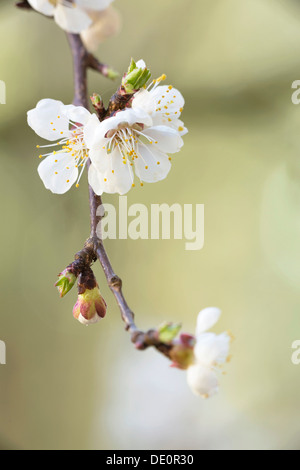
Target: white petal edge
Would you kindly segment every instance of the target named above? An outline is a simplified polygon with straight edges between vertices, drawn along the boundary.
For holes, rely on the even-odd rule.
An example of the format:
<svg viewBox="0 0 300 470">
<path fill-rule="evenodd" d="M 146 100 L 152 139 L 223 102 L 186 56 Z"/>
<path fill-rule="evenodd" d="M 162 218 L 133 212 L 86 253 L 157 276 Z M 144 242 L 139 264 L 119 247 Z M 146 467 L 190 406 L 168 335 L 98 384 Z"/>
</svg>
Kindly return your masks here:
<svg viewBox="0 0 300 470">
<path fill-rule="evenodd" d="M 88 10 L 97 10 L 97 11 L 101 10 L 105 10 L 113 1 L 114 0 L 75 0 L 75 2 L 79 8 L 85 9 Z"/>
<path fill-rule="evenodd" d="M 27 112 L 27 117 L 28 125 L 42 138 L 51 141 L 55 141 L 69 136 L 69 121 L 63 114 L 64 104 L 59 101 L 51 99 L 45 99 L 38 101 L 37 107 Z"/>
<path fill-rule="evenodd" d="M 92 21 L 88 14 L 78 7 L 76 6 L 67 7 L 60 4 L 59 3 L 55 9 L 54 16 L 56 23 L 64 30 L 70 33 L 77 34 L 86 29 L 92 24 Z"/>
<path fill-rule="evenodd" d="M 77 319 L 79 322 L 85 326 L 87 326 L 95 324 L 102 320 L 102 318 L 96 314 L 94 317 L 88 320 L 80 313 L 80 314 Z"/>
<path fill-rule="evenodd" d="M 107 169 L 104 171 L 99 171 L 97 167 L 92 164 L 89 171 L 89 183 L 96 194 L 101 195 L 105 192 L 111 194 L 117 193 L 124 196 L 132 187 L 134 178 L 132 170 L 128 164 L 124 165 L 121 156 L 118 151 L 116 151 L 109 155 L 109 161 Z"/>
<path fill-rule="evenodd" d="M 70 154 L 64 153 L 59 154 L 53 154 L 45 158 L 40 164 L 38 168 L 38 172 L 40 177 L 44 183 L 45 187 L 55 194 L 63 194 L 67 192 L 72 186 L 76 182 L 78 175 L 78 168 L 76 168 L 75 163 L 74 157 L 70 156 Z"/>
<path fill-rule="evenodd" d="M 190 366 L 187 370 L 187 381 L 189 386 L 194 394 L 206 399 L 211 397 L 217 393 L 219 389 L 218 380 L 216 374 L 210 369 L 197 364 Z"/>
<path fill-rule="evenodd" d="M 84 128 L 84 140 L 86 145 L 90 150 L 94 147 L 98 146 L 102 143 L 106 133 L 106 129 L 103 125 L 105 121 L 101 123 L 100 122 L 98 118 L 94 113 L 90 118 L 86 124 Z"/>
<path fill-rule="evenodd" d="M 28 0 L 28 3 L 37 11 L 47 16 L 53 16 L 55 7 L 51 4 L 49 0 Z"/>
<path fill-rule="evenodd" d="M 87 109 L 81 106 L 67 105 L 66 104 L 63 108 L 63 112 L 67 119 L 71 120 L 75 123 L 80 123 L 78 124 L 86 125 L 92 115 L 91 114 Z"/>
<path fill-rule="evenodd" d="M 216 335 L 212 333 L 205 333 L 199 336 L 198 335 L 198 340 L 194 349 L 194 353 L 198 363 L 210 367 L 223 364 L 225 363 L 228 357 L 231 339 L 227 333 L 223 333 L 219 335 Z"/>
<path fill-rule="evenodd" d="M 200 312 L 198 315 L 197 320 L 196 333 L 196 337 L 200 335 L 213 327 L 218 321 L 221 315 L 221 310 L 215 307 L 208 307 Z"/>
<path fill-rule="evenodd" d="M 147 67 L 146 64 L 144 60 L 140 59 L 140 60 L 136 62 L 136 64 L 137 68 L 144 69 L 148 68 Z"/>
<path fill-rule="evenodd" d="M 157 107 L 162 109 L 162 112 L 168 112 L 173 113 L 177 112 L 180 116 L 181 111 L 180 110 L 184 107 L 185 103 L 183 96 L 180 91 L 175 88 L 171 88 L 166 85 L 162 85 L 164 86 L 159 86 L 151 91 L 150 92 L 156 103 Z M 169 109 L 167 110 L 165 109 L 165 105 Z"/>
<path fill-rule="evenodd" d="M 149 91 L 145 90 L 146 89 L 142 89 L 134 95 L 134 98 L 132 104 L 132 109 L 138 109 L 138 108 L 143 110 L 152 116 L 155 112 L 156 108 L 156 104 L 155 100 Z"/>
<path fill-rule="evenodd" d="M 184 144 L 184 143 L 179 133 L 173 129 L 169 127 L 165 126 L 155 126 L 150 128 L 143 131 L 143 134 L 149 137 L 154 141 L 153 145 L 159 149 L 162 152 L 169 154 L 178 153 Z"/>
<path fill-rule="evenodd" d="M 162 153 L 152 145 L 145 145 L 139 144 L 137 149 L 137 153 L 138 157 L 134 159 L 134 163 L 135 169 L 136 174 L 140 180 L 149 183 L 154 183 L 162 180 L 166 178 L 171 168 L 171 163 L 169 160 L 168 156 Z"/>
</svg>

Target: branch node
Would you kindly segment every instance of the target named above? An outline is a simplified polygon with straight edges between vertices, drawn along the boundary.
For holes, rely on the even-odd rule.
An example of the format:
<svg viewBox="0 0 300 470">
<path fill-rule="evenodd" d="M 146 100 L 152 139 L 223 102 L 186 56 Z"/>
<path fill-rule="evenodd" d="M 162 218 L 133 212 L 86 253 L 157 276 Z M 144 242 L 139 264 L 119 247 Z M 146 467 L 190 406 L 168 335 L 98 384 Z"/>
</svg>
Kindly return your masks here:
<svg viewBox="0 0 300 470">
<path fill-rule="evenodd" d="M 110 279 L 109 283 L 109 287 L 117 290 L 121 290 L 122 288 L 122 282 L 121 278 L 120 278 L 116 275 Z"/>
</svg>

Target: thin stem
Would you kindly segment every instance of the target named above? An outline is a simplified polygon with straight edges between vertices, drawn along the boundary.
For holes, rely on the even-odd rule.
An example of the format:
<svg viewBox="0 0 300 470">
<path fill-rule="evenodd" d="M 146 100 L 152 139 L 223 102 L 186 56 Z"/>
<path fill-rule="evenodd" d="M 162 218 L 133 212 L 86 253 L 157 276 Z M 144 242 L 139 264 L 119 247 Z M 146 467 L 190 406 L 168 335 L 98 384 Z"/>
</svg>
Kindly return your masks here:
<svg viewBox="0 0 300 470">
<path fill-rule="evenodd" d="M 99 260 L 104 272 L 109 286 L 116 300 L 120 310 L 122 318 L 126 326 L 126 330 L 130 332 L 132 341 L 137 349 L 144 350 L 150 347 L 154 347 L 168 358 L 172 360 L 172 354 L 173 344 L 161 343 L 157 330 L 150 330 L 146 332 L 140 331 L 137 327 L 134 320 L 134 314 L 128 305 L 122 291 L 122 280 L 115 274 L 99 233 L 101 233 L 101 221 L 102 215 L 98 213 L 98 208 L 103 205 L 101 197 L 95 194 L 90 185 L 89 188 L 89 195 L 91 230 L 91 235 L 86 241 L 83 249 L 75 255 L 75 261 L 70 265 L 77 274 L 89 270 L 92 263 Z M 113 79 L 117 76 L 115 72 L 106 65 L 101 63 L 91 54 L 86 49 L 79 35 L 67 33 L 68 39 L 72 53 L 74 69 L 74 105 L 89 108 L 88 99 L 87 73 L 89 68 L 97 71 L 107 77 Z M 126 107 L 132 98 L 132 95 L 126 94 L 125 89 L 121 86 L 113 96 L 110 101 L 107 109 L 105 109 L 102 102 L 99 109 L 96 107 L 97 114 L 100 120 L 110 116 L 113 113 Z M 32 10 L 31 6 L 27 0 L 21 0 L 16 3 L 16 7 Z M 91 163 L 88 159 L 87 166 L 88 170 Z"/>
<path fill-rule="evenodd" d="M 88 55 L 86 50 L 82 42 L 80 35 L 72 34 L 69 33 L 67 34 L 73 57 L 74 77 L 74 88 L 75 92 L 74 99 L 74 105 L 78 106 L 82 106 L 88 108 L 87 81 L 87 71 L 89 66 L 88 61 Z"/>
<path fill-rule="evenodd" d="M 122 290 L 122 280 L 115 273 L 110 261 L 99 233 L 101 232 L 101 223 L 102 215 L 98 213 L 98 208 L 103 205 L 101 197 L 95 194 L 90 185 L 89 188 L 89 195 L 91 230 L 91 235 L 84 248 L 76 257 L 86 256 L 86 250 L 91 250 L 90 259 L 97 257 L 101 265 L 107 280 L 107 282 L 116 300 L 120 310 L 122 318 L 126 326 L 126 330 L 130 332 L 132 341 L 138 349 L 143 350 L 152 346 L 169 358 L 172 345 L 161 343 L 155 330 L 150 330 L 147 332 L 143 332 L 138 329 L 134 320 L 134 314 L 128 305 Z M 88 108 L 88 98 L 87 75 L 88 68 L 92 67 L 99 70 L 99 62 L 91 61 L 91 55 L 87 52 L 79 35 L 68 34 L 68 38 L 72 53 L 74 66 L 74 86 L 75 90 L 74 99 L 74 104 Z M 109 117 L 111 111 L 115 110 L 118 105 L 120 110 L 128 101 L 130 96 L 124 94 L 121 87 L 111 100 L 106 113 Z M 91 163 L 89 161 L 86 168 L 89 168 Z"/>
</svg>

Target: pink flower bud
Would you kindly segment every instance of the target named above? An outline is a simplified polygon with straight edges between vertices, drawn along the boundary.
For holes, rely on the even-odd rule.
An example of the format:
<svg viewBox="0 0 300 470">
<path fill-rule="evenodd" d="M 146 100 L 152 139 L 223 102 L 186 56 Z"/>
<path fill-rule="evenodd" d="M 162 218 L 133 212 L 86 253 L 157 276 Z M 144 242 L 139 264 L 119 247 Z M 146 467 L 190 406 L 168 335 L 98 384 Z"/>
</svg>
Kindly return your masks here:
<svg viewBox="0 0 300 470">
<path fill-rule="evenodd" d="M 73 310 L 73 316 L 84 325 L 88 325 L 96 323 L 105 317 L 107 308 L 106 302 L 101 295 L 97 282 L 92 270 L 88 268 L 78 276 L 78 299 Z"/>
<path fill-rule="evenodd" d="M 98 286 L 97 286 L 91 290 L 87 289 L 83 294 L 79 294 L 78 299 L 74 307 L 73 312 L 73 316 L 84 325 L 88 325 L 96 323 L 105 317 L 107 308 L 106 302 L 101 295 Z"/>
</svg>

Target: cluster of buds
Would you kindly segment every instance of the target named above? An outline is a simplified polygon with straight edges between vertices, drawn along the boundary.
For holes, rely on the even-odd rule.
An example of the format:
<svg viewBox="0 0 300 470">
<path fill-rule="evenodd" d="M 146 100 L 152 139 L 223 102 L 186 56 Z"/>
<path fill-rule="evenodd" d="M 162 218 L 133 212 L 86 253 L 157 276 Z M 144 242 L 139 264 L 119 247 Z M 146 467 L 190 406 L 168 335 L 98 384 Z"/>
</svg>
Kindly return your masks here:
<svg viewBox="0 0 300 470">
<path fill-rule="evenodd" d="M 81 271 L 79 271 L 78 263 L 75 262 L 69 265 L 59 276 L 58 280 L 55 285 L 57 287 L 61 297 L 63 297 L 72 289 L 78 277 L 78 298 L 73 310 L 73 314 L 74 318 L 84 325 L 88 325 L 96 323 L 105 317 L 107 308 L 106 303 L 101 294 L 94 273 L 90 267 L 86 267 Z"/>
<path fill-rule="evenodd" d="M 149 80 L 151 76 L 151 72 L 146 66 L 145 62 L 142 60 L 138 61 L 137 63 L 132 59 L 127 72 L 124 76 L 122 80 L 122 86 L 127 94 L 133 94 L 145 86 Z"/>
</svg>

